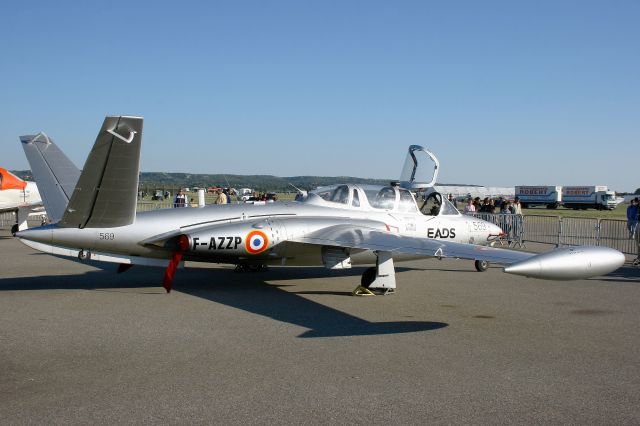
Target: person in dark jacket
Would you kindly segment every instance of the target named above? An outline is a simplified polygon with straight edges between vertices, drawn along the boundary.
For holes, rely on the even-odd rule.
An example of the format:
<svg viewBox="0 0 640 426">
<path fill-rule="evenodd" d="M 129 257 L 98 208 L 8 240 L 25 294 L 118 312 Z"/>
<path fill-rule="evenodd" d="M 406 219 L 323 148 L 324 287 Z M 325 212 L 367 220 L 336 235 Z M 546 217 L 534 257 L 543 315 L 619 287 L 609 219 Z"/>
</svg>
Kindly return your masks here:
<svg viewBox="0 0 640 426">
<path fill-rule="evenodd" d="M 635 238 L 637 228 L 638 224 L 639 206 L 638 198 L 636 196 L 631 202 L 629 207 L 628 207 L 626 212 L 627 216 L 627 225 L 629 233 L 629 238 L 631 239 Z"/>
</svg>

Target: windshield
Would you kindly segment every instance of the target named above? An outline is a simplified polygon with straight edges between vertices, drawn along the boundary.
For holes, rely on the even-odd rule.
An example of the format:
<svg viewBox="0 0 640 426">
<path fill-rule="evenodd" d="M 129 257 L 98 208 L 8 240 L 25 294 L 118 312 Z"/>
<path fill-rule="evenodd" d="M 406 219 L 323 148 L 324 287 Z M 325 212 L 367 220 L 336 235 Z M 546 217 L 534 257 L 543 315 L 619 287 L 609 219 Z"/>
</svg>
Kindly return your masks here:
<svg viewBox="0 0 640 426">
<path fill-rule="evenodd" d="M 415 201 L 413 197 L 409 191 L 404 189 L 399 189 L 400 198 L 398 208 L 399 212 L 416 212 L 417 208 Z"/>
<path fill-rule="evenodd" d="M 459 215 L 459 212 L 451 202 L 450 202 L 439 193 L 437 192 L 431 192 L 426 198 L 420 209 L 423 214 L 431 216 L 448 215 Z"/>
<path fill-rule="evenodd" d="M 349 200 L 349 187 L 346 185 L 340 185 L 336 187 L 329 187 L 313 192 L 326 201 L 338 203 L 343 204 L 347 204 Z"/>
<path fill-rule="evenodd" d="M 395 205 L 396 193 L 393 187 L 385 187 L 379 190 L 375 189 L 365 189 L 365 193 L 370 204 L 372 208 L 381 209 L 392 210 Z"/>
</svg>

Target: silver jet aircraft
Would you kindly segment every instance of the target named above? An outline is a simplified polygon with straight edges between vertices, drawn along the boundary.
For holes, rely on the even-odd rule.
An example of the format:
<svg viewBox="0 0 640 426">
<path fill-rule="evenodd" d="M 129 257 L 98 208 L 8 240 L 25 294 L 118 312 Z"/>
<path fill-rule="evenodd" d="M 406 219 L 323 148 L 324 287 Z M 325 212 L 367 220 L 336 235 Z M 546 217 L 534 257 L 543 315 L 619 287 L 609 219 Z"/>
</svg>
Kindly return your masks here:
<svg viewBox="0 0 640 426">
<path fill-rule="evenodd" d="M 537 278 L 558 280 L 581 279 L 609 273 L 624 264 L 624 254 L 612 249 L 601 247 L 580 247 L 559 249 L 539 255 L 495 248 L 489 246 L 503 231 L 489 222 L 462 215 L 443 197 L 437 199 L 437 207 L 421 211 L 411 191 L 397 185 L 379 187 L 360 185 L 338 185 L 313 192 L 302 202 L 278 202 L 261 205 L 247 204 L 214 205 L 201 208 L 159 210 L 136 213 L 139 166 L 143 118 L 128 116 L 106 117 L 82 171 L 78 170 L 50 139 L 24 135 L 21 139 L 52 224 L 18 232 L 19 239 L 32 248 L 51 254 L 118 263 L 122 272 L 135 264 L 166 267 L 163 285 L 169 293 L 176 269 L 187 261 L 234 264 L 241 268 L 259 268 L 263 265 L 324 266 L 331 269 L 349 268 L 353 265 L 375 265 L 365 270 L 358 291 L 393 292 L 396 287 L 394 262 L 428 257 L 469 259 L 475 261 L 478 269 L 485 269 L 488 262 L 504 265 L 504 272 Z M 414 160 L 410 175 L 415 176 L 417 164 L 414 158 L 420 147 L 413 146 L 408 157 Z"/>
</svg>

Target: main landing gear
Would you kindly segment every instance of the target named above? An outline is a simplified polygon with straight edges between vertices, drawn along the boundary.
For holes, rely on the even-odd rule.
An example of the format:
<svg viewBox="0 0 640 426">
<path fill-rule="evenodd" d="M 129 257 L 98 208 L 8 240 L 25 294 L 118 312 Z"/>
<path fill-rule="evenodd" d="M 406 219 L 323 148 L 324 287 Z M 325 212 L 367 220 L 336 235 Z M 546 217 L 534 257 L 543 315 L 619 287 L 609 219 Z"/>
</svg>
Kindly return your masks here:
<svg viewBox="0 0 640 426">
<path fill-rule="evenodd" d="M 266 271 L 268 270 L 268 266 L 263 264 L 237 264 L 235 268 L 236 273 L 237 272 L 261 272 Z"/>
<path fill-rule="evenodd" d="M 396 284 L 395 279 L 395 270 L 390 252 L 376 252 L 377 259 L 375 267 L 371 267 L 366 269 L 361 278 L 361 284 L 351 293 L 355 296 L 373 296 L 377 294 L 384 295 L 395 293 Z"/>
</svg>

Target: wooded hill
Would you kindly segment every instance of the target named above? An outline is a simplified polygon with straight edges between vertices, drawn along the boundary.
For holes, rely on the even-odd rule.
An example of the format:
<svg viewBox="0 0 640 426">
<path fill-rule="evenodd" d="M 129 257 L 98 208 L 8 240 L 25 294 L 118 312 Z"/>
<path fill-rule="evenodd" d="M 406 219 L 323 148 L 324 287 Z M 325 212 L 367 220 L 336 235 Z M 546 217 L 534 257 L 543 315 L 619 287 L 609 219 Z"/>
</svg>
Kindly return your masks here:
<svg viewBox="0 0 640 426">
<path fill-rule="evenodd" d="M 175 173 L 153 172 L 140 172 L 140 188 L 145 189 L 153 189 L 195 187 L 207 188 L 214 186 L 239 188 L 246 187 L 261 192 L 269 191 L 278 192 L 296 191 L 289 183 L 301 189 L 310 190 L 318 187 L 340 183 L 350 183 L 384 185 L 388 184 L 393 179 L 371 179 L 340 176 L 336 177 L 306 176 L 280 177 L 269 175 L 236 175 Z M 20 171 L 11 171 L 17 176 L 25 180 L 34 180 L 29 169 Z"/>
<path fill-rule="evenodd" d="M 216 187 L 250 188 L 259 192 L 294 192 L 295 190 L 290 183 L 303 190 L 313 190 L 320 186 L 325 186 L 343 183 L 382 185 L 387 185 L 392 181 L 398 179 L 376 179 L 341 176 L 332 177 L 314 176 L 303 176 L 281 177 L 268 175 L 195 174 L 187 173 L 140 172 L 140 189 L 148 191 L 159 189 L 166 189 L 172 192 L 179 188 L 189 188 L 198 187 L 203 188 Z M 33 177 L 30 170 L 10 171 L 22 179 L 33 181 Z M 447 184 L 437 183 L 437 185 L 448 186 L 456 185 L 469 186 L 478 186 L 469 184 Z"/>
</svg>

